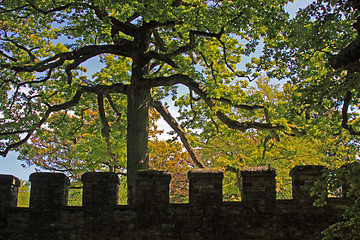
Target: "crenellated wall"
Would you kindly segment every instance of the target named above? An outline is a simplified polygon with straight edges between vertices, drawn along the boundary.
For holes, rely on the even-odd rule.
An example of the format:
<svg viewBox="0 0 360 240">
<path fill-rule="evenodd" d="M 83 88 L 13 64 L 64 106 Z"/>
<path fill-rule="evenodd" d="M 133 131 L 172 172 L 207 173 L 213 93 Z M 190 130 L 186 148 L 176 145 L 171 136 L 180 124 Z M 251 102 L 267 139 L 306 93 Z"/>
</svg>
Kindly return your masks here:
<svg viewBox="0 0 360 240">
<path fill-rule="evenodd" d="M 136 183 L 135 204 L 131 206 L 118 205 L 118 197 L 119 177 L 114 173 L 86 173 L 82 176 L 83 186 L 83 206 L 79 207 L 67 206 L 69 179 L 62 173 L 34 173 L 30 176 L 31 186 L 30 208 L 16 208 L 18 190 L 20 183 L 16 177 L 9 175 L 0 175 L 0 240 L 35 240 L 40 239 L 95 240 L 146 240 L 171 240 L 180 239 L 193 240 L 237 239 L 248 240 L 305 239 L 310 240 L 321 239 L 321 231 L 331 224 L 341 219 L 341 211 L 339 206 L 348 204 L 348 200 L 340 198 L 329 199 L 327 206 L 319 208 L 313 206 L 310 191 L 315 181 L 322 178 L 323 166 L 298 166 L 291 170 L 290 175 L 293 180 L 293 200 L 276 200 L 275 182 L 276 170 L 270 167 L 246 168 L 241 170 L 242 202 L 222 202 L 222 170 L 198 169 L 189 171 L 189 204 L 169 204 L 169 185 L 171 178 L 171 173 L 151 170 L 139 171 Z"/>
</svg>

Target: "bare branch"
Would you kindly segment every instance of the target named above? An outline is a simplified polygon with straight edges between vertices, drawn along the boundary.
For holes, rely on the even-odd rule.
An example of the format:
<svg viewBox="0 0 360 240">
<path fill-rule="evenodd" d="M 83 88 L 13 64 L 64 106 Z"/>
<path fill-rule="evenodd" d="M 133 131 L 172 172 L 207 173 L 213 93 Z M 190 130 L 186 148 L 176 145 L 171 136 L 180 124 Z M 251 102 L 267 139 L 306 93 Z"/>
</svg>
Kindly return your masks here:
<svg viewBox="0 0 360 240">
<path fill-rule="evenodd" d="M 161 114 L 163 118 L 169 125 L 179 136 L 184 146 L 188 152 L 191 157 L 193 161 L 198 167 L 202 168 L 206 168 L 205 164 L 198 158 L 195 152 L 187 138 L 183 129 L 171 115 L 167 108 L 163 106 L 161 102 L 156 100 L 152 100 L 151 105 Z"/>
<path fill-rule="evenodd" d="M 246 110 L 252 111 L 253 110 L 261 109 L 265 109 L 265 106 L 261 105 L 251 105 L 239 104 L 235 104 L 229 99 L 222 97 L 219 98 L 214 100 L 217 100 L 221 102 L 225 103 L 236 108 Z"/>
<path fill-rule="evenodd" d="M 145 54 L 145 58 L 149 60 L 154 59 L 164 62 L 168 64 L 172 67 L 174 68 L 178 68 L 178 65 L 166 54 L 161 54 L 154 51 L 150 51 Z"/>
<path fill-rule="evenodd" d="M 206 66 L 207 67 L 211 70 L 211 73 L 213 78 L 216 83 L 217 81 L 217 79 L 215 74 L 215 70 L 213 68 L 213 62 L 209 63 L 208 62 L 206 59 L 205 55 L 201 52 L 200 53 L 200 54 L 202 58 L 203 59 Z"/>
<path fill-rule="evenodd" d="M 136 19 L 141 16 L 139 13 L 136 12 L 126 20 L 126 23 L 130 23 L 129 24 Z"/>
<path fill-rule="evenodd" d="M 170 53 L 164 54 L 168 57 L 171 57 L 176 56 L 191 50 L 194 48 L 195 44 L 195 35 L 193 31 L 190 31 L 189 36 L 189 43 L 186 45 L 182 46 Z"/>
<path fill-rule="evenodd" d="M 103 137 L 107 139 L 105 140 L 109 140 L 110 127 L 106 118 L 105 114 L 104 103 L 104 99 L 103 94 L 98 94 L 98 106 L 100 119 L 103 127 L 101 132 Z"/>
<path fill-rule="evenodd" d="M 166 52 L 167 50 L 167 49 L 164 42 L 158 32 L 157 29 L 155 29 L 153 30 L 153 34 L 154 36 L 156 41 L 155 44 L 157 48 L 161 51 Z"/>
<path fill-rule="evenodd" d="M 47 74 L 48 75 L 40 80 L 33 81 L 29 81 L 18 83 L 14 81 L 10 80 L 16 87 L 12 97 L 13 99 L 9 107 L 10 111 L 11 110 L 15 102 L 21 87 L 28 84 L 36 84 L 45 82 L 49 79 L 50 79 L 52 72 L 53 69 L 50 69 Z M 4 80 L 3 84 L 5 82 Z M 1 83 L 0 87 L 2 85 Z M 34 95 L 33 97 L 35 97 Z"/>
<path fill-rule="evenodd" d="M 25 8 L 31 5 L 27 4 L 24 4 L 26 5 L 21 6 L 11 9 L 6 9 L 1 7 L 0 9 L 2 10 L 0 13 L 1 14 L 7 13 L 8 12 L 12 12 L 20 10 L 25 10 L 23 9 L 30 10 Z"/>
<path fill-rule="evenodd" d="M 249 82 L 251 82 L 255 79 L 251 79 L 249 76 L 242 74 L 237 73 L 230 65 L 228 62 L 227 57 L 227 52 L 225 43 L 219 38 L 221 37 L 217 38 L 221 45 L 222 45 L 223 49 L 223 51 L 224 61 L 228 69 L 236 75 L 237 77 L 242 78 L 247 78 Z"/>
<path fill-rule="evenodd" d="M 190 104 L 190 109 L 192 110 L 193 114 L 193 116 L 191 120 L 187 122 L 182 126 L 186 127 L 189 124 L 195 121 L 195 120 L 197 116 L 197 114 L 195 110 L 194 112 L 193 100 L 194 100 L 193 96 L 193 92 L 190 88 L 189 90 Z"/>
<path fill-rule="evenodd" d="M 111 149 L 110 134 L 110 127 L 106 118 L 104 106 L 104 98 L 103 94 L 98 94 L 98 106 L 100 119 L 102 126 L 101 133 L 105 140 L 107 149 L 107 153 L 111 160 L 111 162 L 107 163 L 103 163 L 106 164 L 109 168 L 112 173 L 113 172 L 115 171 L 115 162 L 116 156 L 112 153 Z"/>
<path fill-rule="evenodd" d="M 19 134 L 27 133 L 29 130 L 18 130 L 16 131 L 12 131 L 8 132 L 0 133 L 0 136 L 5 136 Z"/>
<path fill-rule="evenodd" d="M 72 82 L 72 73 L 71 71 L 78 67 L 80 64 L 86 61 L 91 58 L 96 56 L 98 54 L 87 54 L 89 55 L 85 55 L 76 59 L 70 64 L 67 67 L 66 65 L 65 71 L 68 77 L 68 84 L 71 84 Z"/>
</svg>

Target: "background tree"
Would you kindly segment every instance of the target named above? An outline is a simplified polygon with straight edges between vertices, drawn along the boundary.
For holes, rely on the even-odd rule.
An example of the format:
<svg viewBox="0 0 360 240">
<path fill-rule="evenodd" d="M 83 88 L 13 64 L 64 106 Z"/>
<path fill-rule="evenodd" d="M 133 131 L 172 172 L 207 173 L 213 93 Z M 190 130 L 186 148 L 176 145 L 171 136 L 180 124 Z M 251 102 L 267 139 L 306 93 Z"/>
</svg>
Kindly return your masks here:
<svg viewBox="0 0 360 240">
<path fill-rule="evenodd" d="M 17 206 L 20 207 L 27 207 L 29 206 L 30 198 L 30 182 L 26 181 L 21 181 L 21 184 L 18 193 L 18 201 Z"/>
<path fill-rule="evenodd" d="M 265 46 L 265 55 L 257 63 L 255 68 L 267 69 L 271 77 L 275 76 L 281 79 L 288 78 L 295 91 L 292 97 L 292 111 L 296 112 L 306 120 L 305 130 L 312 135 L 329 142 L 331 147 L 326 147 L 327 155 L 330 159 L 337 153 L 336 146 L 343 145 L 345 151 L 340 152 L 346 160 L 352 163 L 339 170 L 330 170 L 331 174 L 327 176 L 328 181 L 322 184 L 329 185 L 330 189 L 338 191 L 342 181 L 346 180 L 352 187 L 349 193 L 355 199 L 354 204 L 347 208 L 344 215 L 344 221 L 335 224 L 325 231 L 325 239 L 355 239 L 359 238 L 358 220 L 359 216 L 358 208 L 359 204 L 358 183 L 359 169 L 358 165 L 359 159 L 358 151 L 359 147 L 359 96 L 359 71 L 360 48 L 359 33 L 360 26 L 359 14 L 360 6 L 358 1 L 339 1 L 319 0 L 314 2 L 306 8 L 298 12 L 297 16 L 291 21 L 285 31 L 272 41 L 267 42 Z M 354 157 L 348 157 L 350 151 L 355 151 Z"/>
<path fill-rule="evenodd" d="M 244 131 L 251 129 L 289 131 L 300 132 L 297 128 L 284 122 L 278 123 L 262 121 L 255 118 L 249 119 L 229 111 L 232 105 L 252 112 L 255 108 L 242 89 L 247 86 L 246 81 L 257 75 L 256 71 L 252 76 L 251 69 L 238 70 L 236 64 L 240 62 L 242 56 L 248 56 L 254 52 L 260 39 L 271 40 L 284 25 L 287 15 L 283 9 L 287 1 L 275 0 L 265 2 L 251 1 L 112 1 L 90 1 L 64 0 L 55 2 L 35 0 L 28 1 L 8 0 L 0 4 L 1 36 L 1 57 L 0 61 L 1 75 L 1 152 L 3 156 L 27 141 L 33 136 L 39 134 L 48 127 L 45 123 L 57 112 L 69 111 L 73 117 L 81 118 L 81 110 L 73 110 L 77 105 L 87 106 L 96 100 L 98 114 L 101 124 L 101 136 L 112 151 L 110 135 L 115 124 L 109 124 L 108 116 L 120 111 L 115 104 L 111 104 L 112 99 L 126 94 L 127 102 L 127 170 L 129 202 L 131 203 L 135 174 L 138 169 L 148 168 L 148 120 L 149 108 L 152 103 L 160 111 L 159 100 L 169 95 L 176 97 L 174 85 L 181 84 L 190 90 L 190 95 L 198 97 L 207 105 L 206 116 L 210 119 L 217 117 L 230 128 Z M 81 64 L 94 57 L 99 57 L 106 66 L 91 78 L 82 75 L 83 68 Z M 185 132 L 177 127 L 178 133 Z M 107 116 L 107 109 L 111 109 Z"/>
<path fill-rule="evenodd" d="M 307 133 L 302 136 L 293 137 L 278 131 L 262 131 L 254 130 L 243 133 L 229 129 L 219 121 L 204 127 L 204 131 L 193 137 L 197 140 L 197 147 L 200 158 L 206 160 L 206 165 L 214 167 L 222 167 L 226 169 L 224 183 L 224 197 L 227 199 L 239 199 L 240 195 L 240 182 L 239 175 L 241 168 L 251 166 L 269 166 L 277 168 L 277 198 L 291 198 L 291 180 L 289 176 L 289 172 L 294 166 L 307 164 L 324 165 L 330 168 L 337 168 L 350 161 L 354 161 L 357 157 L 358 153 L 358 149 L 352 140 L 351 135 L 346 132 L 335 136 L 330 135 L 327 131 L 333 127 L 331 121 L 321 121 L 318 123 L 308 121 L 299 114 L 292 114 L 291 109 L 295 109 L 292 105 L 291 98 L 294 93 L 293 90 L 289 84 L 280 85 L 271 83 L 269 78 L 260 77 L 253 86 L 249 87 L 247 92 L 248 96 L 252 96 L 258 106 L 264 106 L 259 111 L 265 111 L 267 118 L 280 120 L 286 118 L 291 121 L 306 127 Z M 258 118 L 257 113 L 253 112 L 254 117 Z"/>
<path fill-rule="evenodd" d="M 283 33 L 278 35 L 271 41 L 266 42 L 263 56 L 252 66 L 268 70 L 268 76 L 280 79 L 288 79 L 294 90 L 292 98 L 294 108 L 308 120 L 326 121 L 325 119 L 331 120 L 334 126 L 330 131 L 336 134 L 343 130 L 338 126 L 343 128 L 356 138 L 359 134 L 358 129 L 359 88 L 358 83 L 358 45 L 356 45 L 358 37 L 358 1 L 335 1 L 317 0 L 299 12 L 295 18 L 289 21 L 288 26 Z"/>
<path fill-rule="evenodd" d="M 187 174 L 190 169 L 194 167 L 194 164 L 189 155 L 184 149 L 180 143 L 176 141 L 167 141 L 155 139 L 149 142 L 150 152 L 150 168 L 157 170 L 165 170 L 171 172 L 170 192 L 169 194 L 170 198 L 170 202 L 175 203 L 181 203 L 188 202 L 189 192 Z"/>
</svg>

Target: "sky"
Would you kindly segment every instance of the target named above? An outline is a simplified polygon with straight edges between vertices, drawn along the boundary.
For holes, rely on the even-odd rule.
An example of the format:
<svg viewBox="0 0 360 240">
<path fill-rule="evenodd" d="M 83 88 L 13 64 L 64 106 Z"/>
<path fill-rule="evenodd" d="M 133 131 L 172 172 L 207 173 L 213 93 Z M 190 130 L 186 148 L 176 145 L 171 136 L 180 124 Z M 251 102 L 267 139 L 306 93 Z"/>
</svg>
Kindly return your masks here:
<svg viewBox="0 0 360 240">
<path fill-rule="evenodd" d="M 13 175 L 17 177 L 22 180 L 28 180 L 30 174 L 36 171 L 35 166 L 30 166 L 23 167 L 24 162 L 17 160 L 18 154 L 12 151 L 13 152 L 9 152 L 6 158 L 0 157 L 0 174 L 8 174 Z M 312 0 L 298 0 L 294 2 L 289 4 L 284 8 L 290 13 L 290 17 L 294 17 L 298 9 L 304 8 L 312 2 Z M 87 61 L 83 66 L 87 67 L 88 71 L 87 74 L 92 75 L 92 70 L 94 71 L 99 68 L 98 58 L 94 58 Z M 160 128 L 166 128 L 166 123 L 163 121 L 159 121 L 158 124 Z"/>
</svg>

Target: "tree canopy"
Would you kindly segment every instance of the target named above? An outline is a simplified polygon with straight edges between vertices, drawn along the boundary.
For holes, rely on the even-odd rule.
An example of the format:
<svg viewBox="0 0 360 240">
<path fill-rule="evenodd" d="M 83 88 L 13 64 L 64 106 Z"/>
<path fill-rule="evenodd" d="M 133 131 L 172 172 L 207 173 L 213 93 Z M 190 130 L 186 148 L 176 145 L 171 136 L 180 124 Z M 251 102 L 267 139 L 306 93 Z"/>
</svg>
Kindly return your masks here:
<svg viewBox="0 0 360 240">
<path fill-rule="evenodd" d="M 104 139 L 111 154 L 116 155 L 110 134 L 115 127 L 116 118 L 121 118 L 121 95 L 126 95 L 127 155 L 127 168 L 129 195 L 130 200 L 134 185 L 134 177 L 138 169 L 148 168 L 148 151 L 149 107 L 153 106 L 172 121 L 160 100 L 170 95 L 176 100 L 175 85 L 181 84 L 187 87 L 190 93 L 187 97 L 191 105 L 193 96 L 200 97 L 207 107 L 205 116 L 218 118 L 231 128 L 243 131 L 253 128 L 290 131 L 288 125 L 272 123 L 255 119 L 248 120 L 229 111 L 228 105 L 241 109 L 250 110 L 264 108 L 246 101 L 247 97 L 243 90 L 248 80 L 257 74 L 247 70 L 239 71 L 236 66 L 242 56 L 248 56 L 254 51 L 261 38 L 268 39 L 283 25 L 287 15 L 282 8 L 288 1 L 278 0 L 263 2 L 249 1 L 84 1 L 24 1 L 10 0 L 1 3 L 1 82 L 2 98 L 1 151 L 2 155 L 26 142 L 34 135 L 41 134 L 52 126 L 46 122 L 57 114 L 60 122 L 70 117 L 68 131 L 77 132 L 79 127 L 86 118 L 86 111 L 97 111 L 99 126 L 97 130 Z M 80 65 L 93 57 L 99 57 L 105 66 L 90 78 L 85 77 L 81 72 L 86 70 Z M 184 132 L 180 124 L 174 124 L 175 130 L 180 134 Z"/>
</svg>

